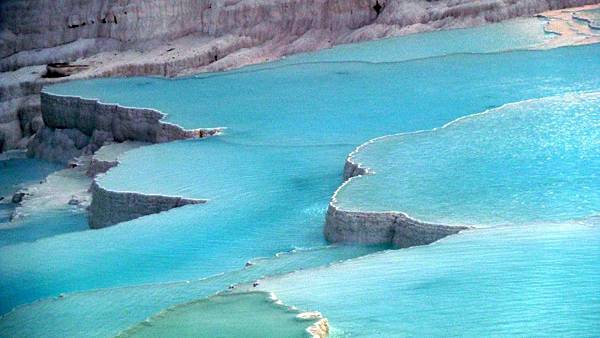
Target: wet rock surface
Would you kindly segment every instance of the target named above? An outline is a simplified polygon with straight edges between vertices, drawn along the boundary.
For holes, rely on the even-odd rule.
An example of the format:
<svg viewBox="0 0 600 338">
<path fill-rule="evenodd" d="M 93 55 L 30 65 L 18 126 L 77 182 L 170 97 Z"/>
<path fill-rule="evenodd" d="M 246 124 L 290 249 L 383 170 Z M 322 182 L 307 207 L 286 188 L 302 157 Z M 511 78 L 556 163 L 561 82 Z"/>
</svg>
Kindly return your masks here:
<svg viewBox="0 0 600 338">
<path fill-rule="evenodd" d="M 46 66 L 46 72 L 43 77 L 50 78 L 55 78 L 66 77 L 79 72 L 88 68 L 89 68 L 89 65 L 71 65 L 65 62 L 63 63 L 51 63 Z"/>
</svg>

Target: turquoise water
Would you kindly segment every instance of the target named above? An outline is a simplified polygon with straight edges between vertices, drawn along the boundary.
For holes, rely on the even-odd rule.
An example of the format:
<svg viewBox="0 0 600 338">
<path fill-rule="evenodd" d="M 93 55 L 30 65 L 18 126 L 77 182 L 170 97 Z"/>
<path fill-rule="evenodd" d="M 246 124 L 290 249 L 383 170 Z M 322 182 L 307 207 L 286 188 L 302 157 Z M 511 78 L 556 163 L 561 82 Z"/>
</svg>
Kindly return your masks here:
<svg viewBox="0 0 600 338">
<path fill-rule="evenodd" d="M 60 164 L 35 159 L 23 158 L 12 158 L 4 160 L 0 160 L 0 197 L 4 197 L 10 199 L 16 191 L 30 184 L 38 182 L 42 180 L 49 174 L 63 168 Z"/>
<path fill-rule="evenodd" d="M 30 186 L 37 186 L 40 182 L 44 181 L 47 176 L 64 168 L 64 165 L 36 159 L 20 157 L 0 160 L 0 196 L 5 198 L 0 204 L 0 247 L 17 244 L 23 242 L 29 242 L 63 233 L 85 230 L 87 226 L 87 220 L 85 214 L 66 205 L 62 208 L 46 210 L 39 210 L 39 213 L 26 215 L 15 219 L 11 222 L 10 217 L 17 205 L 10 203 L 12 196 L 17 190 Z"/>
<path fill-rule="evenodd" d="M 383 247 L 326 246 L 309 249 L 298 249 L 268 257 L 253 259 L 250 266 L 219 274 L 207 278 L 155 284 L 147 284 L 63 294 L 59 297 L 45 299 L 18 307 L 0 318 L 0 336 L 35 337 L 41 336 L 50 337 L 81 336 L 103 337 L 112 336 L 137 324 L 167 308 L 208 297 L 239 283 L 248 283 L 267 276 L 321 266 L 387 249 Z M 73 313 L 77 313 L 77 320 L 73 320 Z M 242 286 L 235 286 L 234 291 Z"/>
<path fill-rule="evenodd" d="M 379 53 L 364 52 L 365 62 L 331 62 L 273 66 L 177 80 L 165 80 L 153 78 L 103 79 L 62 84 L 48 88 L 51 92 L 97 98 L 103 101 L 158 109 L 168 114 L 167 120 L 190 128 L 226 126 L 224 135 L 210 139 L 182 141 L 139 148 L 124 154 L 121 165 L 100 179 L 100 184 L 110 189 L 181 195 L 209 199 L 206 205 L 188 206 L 149 216 L 101 230 L 70 233 L 0 248 L 0 306 L 4 313 L 16 305 L 66 292 L 105 288 L 114 288 L 72 294 L 23 306 L 0 319 L 1 335 L 35 335 L 41 333 L 51 336 L 87 334 L 112 335 L 166 307 L 209 295 L 233 283 L 248 280 L 234 274 L 250 259 L 296 248 L 307 248 L 324 245 L 322 231 L 325 210 L 331 195 L 341 183 L 344 158 L 359 144 L 380 135 L 435 128 L 460 117 L 512 102 L 557 95 L 567 92 L 599 90 L 600 79 L 592 74 L 600 72 L 600 45 L 542 51 L 439 56 L 449 51 L 433 48 L 417 56 L 385 43 Z M 224 278 L 192 293 L 185 283 L 172 287 L 155 283 L 208 277 Z M 350 251 L 342 255 L 319 254 L 313 262 L 317 265 L 370 253 L 349 246 Z M 284 267 L 269 263 L 269 275 L 314 266 L 301 260 Z M 498 50 L 493 46 L 471 40 L 486 37 L 475 33 L 462 46 L 483 45 L 481 52 Z M 444 45 L 446 36 L 432 34 L 428 46 Z M 372 63 L 374 55 L 388 55 L 390 63 Z M 416 38 L 406 46 L 417 50 L 420 40 Z M 540 31 L 540 42 L 547 37 Z"/>
<path fill-rule="evenodd" d="M 547 21 L 539 18 L 519 18 L 503 22 L 471 28 L 429 32 L 352 44 L 339 45 L 316 53 L 304 53 L 293 55 L 270 64 L 253 66 L 259 68 L 272 65 L 314 62 L 356 61 L 381 62 L 394 62 L 457 53 L 469 53 L 496 52 L 538 46 L 555 35 L 551 33 L 545 33 L 543 28 Z"/>
<path fill-rule="evenodd" d="M 413 217 L 430 222 L 457 225 L 482 226 L 564 221 L 600 214 L 600 92 L 575 93 L 514 103 L 454 122 L 442 128 L 431 131 L 380 138 L 364 145 L 352 157 L 353 161 L 373 170 L 376 174 L 355 178 L 337 193 L 337 205 L 344 209 L 368 211 L 402 211 Z"/>
<path fill-rule="evenodd" d="M 600 233 L 600 222 L 591 220 L 587 223 L 540 224 L 528 227 L 517 226 L 499 227 L 467 231 L 428 246 L 382 252 L 325 268 L 302 271 L 278 278 L 263 280 L 259 288 L 272 291 L 285 303 L 320 311 L 326 315 L 333 329 L 333 337 L 365 337 L 420 336 L 437 337 L 458 336 L 597 337 L 600 333 Z"/>
<path fill-rule="evenodd" d="M 357 145 L 380 135 L 437 127 L 466 114 L 476 113 L 505 103 L 575 91 L 598 89 L 600 78 L 589 75 L 600 71 L 599 45 L 554 50 L 477 55 L 459 55 L 387 64 L 349 63 L 311 64 L 174 81 L 148 78 L 106 79 L 71 83 L 70 90 L 86 96 L 100 97 L 105 101 L 155 107 L 170 114 L 169 120 L 193 127 L 228 126 L 225 135 L 211 139 L 183 141 L 140 148 L 127 153 L 122 159 L 122 164 L 99 181 L 110 189 L 182 195 L 210 199 L 206 205 L 191 206 L 135 220 L 106 229 L 53 237 L 33 243 L 8 247 L 0 250 L 0 272 L 5 276 L 0 283 L 6 307 L 63 292 L 115 286 L 178 280 L 206 276 L 240 267 L 251 257 L 267 256 L 296 247 L 310 247 L 324 244 L 322 230 L 325 210 L 332 193 L 342 182 L 341 174 L 345 157 Z M 61 84 L 56 91 L 66 92 L 69 87 Z"/>
<path fill-rule="evenodd" d="M 244 337 L 254 337 L 258 338 L 275 337 L 304 338 L 308 336 L 306 330 L 315 320 L 309 321 L 295 318 L 300 312 L 275 303 L 270 298 L 269 293 L 258 292 L 219 295 L 169 309 L 122 333 L 118 337 L 219 337 L 228 338 L 243 333 Z"/>
<path fill-rule="evenodd" d="M 33 184 L 37 184 L 50 174 L 61 169 L 62 165 L 41 160 L 24 158 L 13 158 L 0 161 L 0 196 L 5 198 L 0 204 L 0 247 L 21 242 L 30 242 L 42 238 L 51 236 L 59 233 L 83 230 L 85 223 L 85 217 L 80 214 L 75 214 L 67 210 L 56 210 L 26 217 L 21 219 L 16 219 L 10 222 L 10 218 L 16 206 L 10 202 L 13 194 L 18 190 Z"/>
<path fill-rule="evenodd" d="M 82 231 L 89 229 L 86 214 L 78 210 L 67 207 L 61 209 L 44 211 L 15 220 L 11 222 L 0 223 L 0 227 L 5 227 L 0 229 L 0 247 L 19 244 L 25 242 L 31 242 L 60 234 Z"/>
</svg>

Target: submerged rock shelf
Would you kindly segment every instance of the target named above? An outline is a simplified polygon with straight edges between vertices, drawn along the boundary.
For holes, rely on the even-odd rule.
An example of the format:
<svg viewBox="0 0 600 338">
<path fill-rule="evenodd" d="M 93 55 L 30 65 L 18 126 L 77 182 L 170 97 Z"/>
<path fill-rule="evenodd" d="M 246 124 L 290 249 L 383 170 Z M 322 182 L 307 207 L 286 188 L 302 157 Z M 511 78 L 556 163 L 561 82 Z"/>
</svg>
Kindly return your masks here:
<svg viewBox="0 0 600 338">
<path fill-rule="evenodd" d="M 89 177 L 95 177 L 100 174 L 107 172 L 111 168 L 116 167 L 119 163 L 118 158 L 127 151 L 135 149 L 142 146 L 148 145 L 150 143 L 129 141 L 118 143 L 113 143 L 105 145 L 93 154 L 86 173 Z"/>
</svg>

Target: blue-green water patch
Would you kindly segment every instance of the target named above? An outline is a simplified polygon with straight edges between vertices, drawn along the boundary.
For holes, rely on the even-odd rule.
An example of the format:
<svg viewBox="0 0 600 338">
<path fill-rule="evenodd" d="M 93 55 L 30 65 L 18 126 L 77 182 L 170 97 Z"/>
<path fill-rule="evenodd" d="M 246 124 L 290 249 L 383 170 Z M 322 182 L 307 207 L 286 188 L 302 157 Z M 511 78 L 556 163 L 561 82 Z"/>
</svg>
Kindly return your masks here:
<svg viewBox="0 0 600 338">
<path fill-rule="evenodd" d="M 235 285 L 233 291 L 238 290 L 237 283 L 249 283 L 267 276 L 321 266 L 383 250 L 387 247 L 347 246 L 327 246 L 317 248 L 305 249 L 299 248 L 273 256 L 254 259 L 242 268 L 201 279 L 193 279 L 184 281 L 158 284 L 146 284 L 117 288 L 89 290 L 82 292 L 63 294 L 58 297 L 44 299 L 18 307 L 0 318 L 0 336 L 37 337 L 89 336 L 100 337 L 113 336 L 131 327 L 166 308 L 208 297 Z M 77 321 L 72 317 L 76 312 Z"/>
<path fill-rule="evenodd" d="M 337 192 L 337 204 L 341 209 L 368 211 L 400 211 L 427 222 L 460 225 L 481 226 L 565 221 L 600 214 L 600 92 L 570 94 L 513 103 L 479 114 L 460 119 L 446 126 L 432 131 L 404 134 L 380 138 L 366 144 L 351 156 L 352 161 L 372 170 L 375 174 L 354 178 Z"/>
<path fill-rule="evenodd" d="M 271 297 L 269 293 L 261 292 L 224 294 L 170 308 L 156 315 L 144 322 L 123 332 L 118 337 L 217 337 L 227 338 L 234 337 L 262 338 L 275 337 L 304 338 L 308 336 L 306 329 L 315 322 L 296 318 L 300 312 L 276 303 Z"/>
<path fill-rule="evenodd" d="M 25 158 L 24 155 L 9 158 L 4 160 L 0 160 L 0 197 L 2 197 L 2 201 L 0 201 L 0 246 L 24 240 L 29 240 L 42 237 L 44 233 L 51 233 L 55 232 L 51 228 L 63 228 L 60 221 L 48 224 L 47 227 L 39 226 L 32 228 L 19 221 L 10 222 L 12 216 L 16 206 L 11 200 L 15 192 L 32 184 L 36 184 L 44 180 L 46 176 L 53 172 L 60 170 L 63 166 L 59 164 L 41 160 Z M 37 224 L 35 220 L 28 220 L 24 223 L 31 224 Z"/>
<path fill-rule="evenodd" d="M 62 169 L 63 166 L 59 164 L 41 160 L 27 158 L 21 157 L 23 158 L 12 158 L 4 160 L 0 160 L 0 196 L 10 198 L 14 192 L 27 185 L 41 181 L 48 175 L 53 172 Z"/>
<path fill-rule="evenodd" d="M 593 337 L 600 334 L 600 282 L 600 228 L 597 220 L 588 220 L 580 223 L 542 224 L 528 227 L 514 226 L 479 229 L 464 232 L 428 246 L 391 251 L 359 258 L 325 268 L 301 271 L 278 278 L 264 280 L 258 288 L 275 292 L 284 303 L 325 312 L 336 337 L 426 336 L 431 337 L 464 336 L 539 336 L 547 337 L 566 336 Z"/>
<path fill-rule="evenodd" d="M 130 151 L 121 159 L 122 164 L 100 179 L 100 184 L 109 189 L 180 195 L 209 199 L 205 205 L 189 206 L 142 218 L 98 231 L 69 234 L 0 249 L 0 272 L 5 277 L 0 282 L 6 308 L 42 297 L 70 291 L 203 277 L 237 268 L 253 257 L 270 255 L 296 247 L 310 247 L 323 244 L 322 230 L 325 211 L 331 195 L 340 184 L 344 159 L 354 147 L 372 138 L 386 134 L 436 128 L 461 116 L 479 112 L 508 103 L 569 92 L 598 90 L 600 79 L 592 75 L 600 72 L 599 45 L 561 49 L 491 54 L 469 54 L 385 64 L 357 63 L 331 63 L 296 65 L 250 72 L 238 72 L 178 80 L 165 80 L 150 78 L 104 79 L 62 84 L 47 90 L 99 98 L 106 102 L 118 102 L 124 105 L 153 107 L 169 114 L 168 120 L 189 127 L 227 126 L 225 134 L 216 138 L 155 145 Z"/>
<path fill-rule="evenodd" d="M 6 223 L 0 224 L 3 228 L 0 229 L 0 247 L 17 244 L 23 242 L 32 242 L 41 239 L 65 233 L 88 230 L 87 216 L 83 211 L 74 209 L 69 206 L 63 208 L 48 210 L 44 210 L 33 215 L 28 215 L 21 219 L 17 219 Z"/>
<path fill-rule="evenodd" d="M 278 65 L 311 62 L 359 61 L 378 62 L 395 62 L 458 53 L 466 53 L 497 52 L 502 51 L 538 47 L 555 35 L 545 32 L 544 27 L 547 22 L 544 18 L 519 18 L 502 22 L 464 29 L 457 29 L 437 31 L 389 38 L 353 44 L 339 45 L 319 52 L 296 54 L 274 63 L 253 66 L 257 68 L 267 67 L 273 64 Z"/>
</svg>

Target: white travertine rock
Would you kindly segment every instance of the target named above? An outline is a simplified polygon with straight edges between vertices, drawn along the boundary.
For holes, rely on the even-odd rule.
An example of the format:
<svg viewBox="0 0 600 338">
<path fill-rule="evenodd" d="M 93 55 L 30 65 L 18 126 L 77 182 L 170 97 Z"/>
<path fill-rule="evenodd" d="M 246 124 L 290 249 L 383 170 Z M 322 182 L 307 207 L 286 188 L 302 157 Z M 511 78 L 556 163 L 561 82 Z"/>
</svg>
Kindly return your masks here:
<svg viewBox="0 0 600 338">
<path fill-rule="evenodd" d="M 66 163 L 76 157 L 93 154 L 105 144 L 114 142 L 137 141 L 132 147 L 143 145 L 138 142 L 155 143 L 183 139 L 211 136 L 219 130 L 215 129 L 203 129 L 187 130 L 173 124 L 163 122 L 164 114 L 153 109 L 123 107 L 115 104 L 107 104 L 92 100 L 69 96 L 63 96 L 41 93 L 43 119 L 46 126 L 37 133 L 28 146 L 28 155 L 49 160 Z M 101 228 L 147 215 L 190 204 L 204 203 L 204 200 L 192 199 L 176 196 L 150 195 L 140 193 L 112 191 L 102 188 L 95 181 L 91 188 L 92 201 L 89 210 L 89 223 L 91 228 Z M 105 171 L 118 163 L 116 159 L 97 157 L 92 156 L 86 173 L 92 177 L 100 172 Z M 123 144 L 122 148 L 129 148 Z"/>
<path fill-rule="evenodd" d="M 91 228 L 96 229 L 105 227 L 130 220 L 147 215 L 158 213 L 179 207 L 191 204 L 201 204 L 206 202 L 206 200 L 185 198 L 178 196 L 153 195 L 131 192 L 121 192 L 108 190 L 101 187 L 94 181 L 91 188 L 92 196 L 92 201 L 88 210 L 89 214 L 89 224 Z"/>
<path fill-rule="evenodd" d="M 73 158 L 83 155 L 91 155 L 103 145 L 108 142 L 114 142 L 135 141 L 153 143 L 166 142 L 174 140 L 205 137 L 217 133 L 218 129 L 201 129 L 187 130 L 176 125 L 161 121 L 165 114 L 151 109 L 123 107 L 115 104 L 106 104 L 93 100 L 76 97 L 54 95 L 41 92 L 42 114 L 45 126 L 30 141 L 28 147 L 28 156 L 65 163 Z"/>
<path fill-rule="evenodd" d="M 63 96 L 46 93 L 41 93 L 42 109 L 42 114 L 45 125 L 50 128 L 57 129 L 75 129 L 90 137 L 96 132 L 100 131 L 105 133 L 117 142 L 121 142 L 129 140 L 153 143 L 166 142 L 174 140 L 201 137 L 214 134 L 217 130 L 213 129 L 200 129 L 188 130 L 175 125 L 162 121 L 165 115 L 157 110 L 142 108 L 136 108 L 124 107 L 117 104 L 111 104 L 101 103 L 94 99 L 87 99 L 70 96 Z"/>
<path fill-rule="evenodd" d="M 28 155 L 53 161 L 68 163 L 73 159 L 86 155 L 92 155 L 104 145 L 119 142 L 136 141 L 126 145 L 112 146 L 120 148 L 121 152 L 149 143 L 167 142 L 174 140 L 206 137 L 217 133 L 220 129 L 200 129 L 188 130 L 163 121 L 164 114 L 153 109 L 123 107 L 115 104 L 107 104 L 92 100 L 69 96 L 64 96 L 42 93 L 41 97 L 43 118 L 46 125 L 32 138 L 28 146 Z M 94 181 L 91 188 L 92 201 L 89 208 L 89 223 L 91 228 L 100 228 L 186 205 L 204 203 L 204 200 L 186 198 L 177 196 L 151 195 L 141 193 L 112 191 L 102 188 Z M 117 157 L 119 152 L 111 151 L 115 158 L 108 156 L 91 156 L 88 167 L 83 171 L 92 178 L 118 164 Z"/>
<path fill-rule="evenodd" d="M 78 156 L 91 154 L 101 145 L 90 144 L 90 138 L 76 129 L 54 129 L 43 127 L 29 143 L 28 148 L 28 156 L 30 156 L 51 161 L 65 163 Z"/>
<path fill-rule="evenodd" d="M 445 0 L 436 1 L 416 0 L 379 0 L 381 8 L 379 15 L 375 9 L 376 0 L 178 0 L 56 0 L 51 2 L 44 0 L 5 0 L 0 5 L 0 59 L 0 71 L 6 71 L 29 65 L 68 60 L 87 56 L 102 50 L 114 50 L 142 46 L 149 41 L 176 39 L 194 33 L 199 33 L 213 37 L 232 35 L 253 37 L 263 43 L 281 36 L 301 36 L 310 30 L 321 29 L 335 32 L 339 35 L 372 24 L 402 27 L 417 24 L 430 24 L 450 18 L 455 21 L 467 21 L 475 18 L 479 23 L 497 21 L 517 16 L 529 15 L 551 9 L 584 5 L 598 2 L 593 0 Z M 36 50 L 36 53 L 21 53 Z"/>
<path fill-rule="evenodd" d="M 331 242 L 348 242 L 368 244 L 390 244 L 396 247 L 401 248 L 429 244 L 450 235 L 469 228 L 460 226 L 449 226 L 425 223 L 414 220 L 400 212 L 362 212 L 343 210 L 330 203 L 327 213 L 324 234 L 326 239 Z"/>
</svg>

